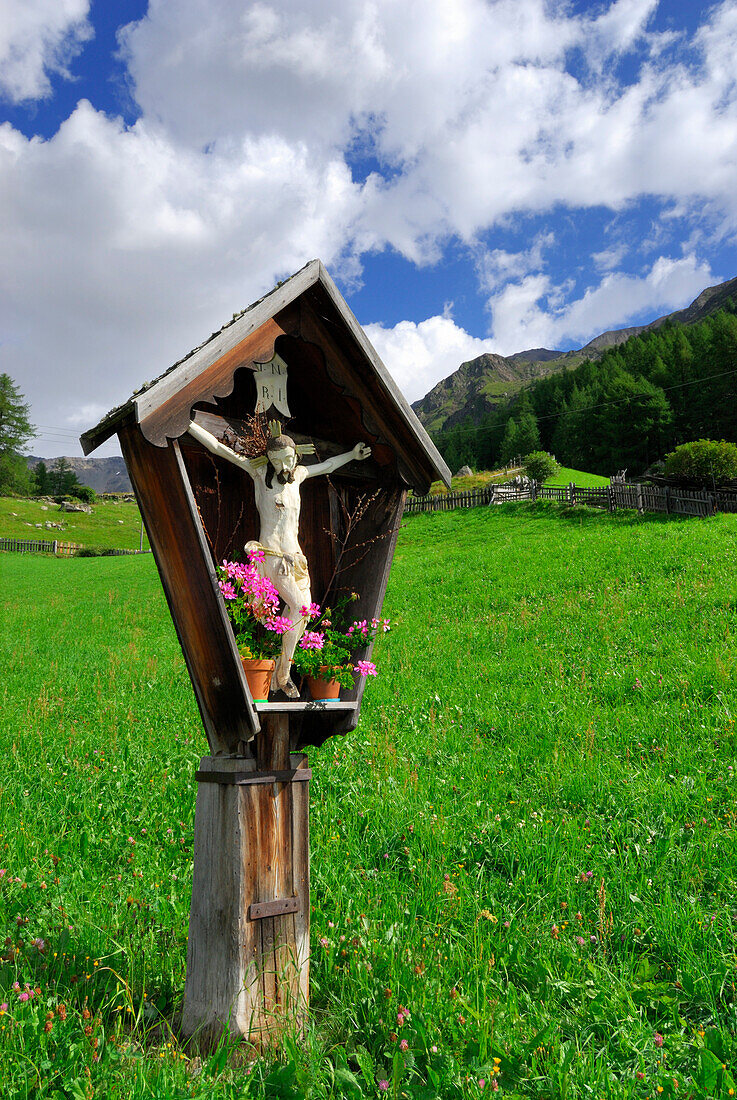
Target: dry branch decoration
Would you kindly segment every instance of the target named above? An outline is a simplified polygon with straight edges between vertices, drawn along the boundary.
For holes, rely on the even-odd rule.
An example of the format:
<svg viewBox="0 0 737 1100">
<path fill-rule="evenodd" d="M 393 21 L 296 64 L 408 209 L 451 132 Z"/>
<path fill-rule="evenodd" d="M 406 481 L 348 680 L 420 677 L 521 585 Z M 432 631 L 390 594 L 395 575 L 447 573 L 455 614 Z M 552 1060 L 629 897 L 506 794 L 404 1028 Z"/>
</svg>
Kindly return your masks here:
<svg viewBox="0 0 737 1100">
<path fill-rule="evenodd" d="M 330 592 L 337 575 L 345 568 L 353 568 L 364 559 L 371 545 L 393 534 L 393 530 L 384 531 L 349 548 L 348 544 L 352 534 L 369 508 L 379 499 L 382 491 L 378 489 L 373 492 L 361 494 L 351 510 L 348 506 L 343 495 L 328 476 L 327 481 L 340 506 L 343 535 L 323 527 L 324 533 L 332 540 L 335 550 L 333 571 L 326 586 L 326 594 Z M 346 554 L 361 552 L 352 560 L 345 561 Z"/>
</svg>

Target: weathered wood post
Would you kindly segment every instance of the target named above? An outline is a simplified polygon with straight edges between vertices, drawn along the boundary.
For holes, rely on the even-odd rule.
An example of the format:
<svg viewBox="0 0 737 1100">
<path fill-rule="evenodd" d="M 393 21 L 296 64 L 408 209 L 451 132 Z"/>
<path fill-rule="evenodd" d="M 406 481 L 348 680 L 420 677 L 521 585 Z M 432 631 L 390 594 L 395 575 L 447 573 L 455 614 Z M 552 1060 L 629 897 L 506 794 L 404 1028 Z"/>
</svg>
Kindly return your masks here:
<svg viewBox="0 0 737 1100">
<path fill-rule="evenodd" d="M 300 1028 L 305 1019 L 309 993 L 309 851 L 308 792 L 310 773 L 305 755 L 289 753 L 289 716 L 271 715 L 262 726 L 256 759 L 204 757 L 197 772 L 198 788 L 195 822 L 194 875 L 188 939 L 187 972 L 182 1030 L 210 1046 L 227 1027 L 232 1034 L 242 1035 L 261 1048 L 276 1042 L 285 1026 Z"/>
<path fill-rule="evenodd" d="M 450 489 L 450 472 L 319 261 L 311 262 L 112 412 L 81 438 L 85 455 L 117 432 L 185 659 L 210 748 L 197 767 L 193 887 L 181 1031 L 209 1046 L 225 1031 L 265 1047 L 305 1022 L 309 998 L 309 767 L 303 749 L 356 728 L 365 682 L 363 675 L 336 700 L 315 702 L 290 680 L 288 653 L 283 646 L 268 699 L 253 699 L 219 585 L 216 565 L 256 545 L 275 586 L 284 575 L 322 606 L 332 606 L 343 592 L 359 594 L 352 611 L 358 621 L 379 616 L 408 488 L 421 497 L 439 477 Z M 231 447 L 248 440 L 255 414 L 277 410 L 290 438 L 252 459 Z M 275 516 L 288 516 L 293 547 L 274 543 Z M 352 655 L 356 663 L 371 657 L 368 643 Z"/>
</svg>

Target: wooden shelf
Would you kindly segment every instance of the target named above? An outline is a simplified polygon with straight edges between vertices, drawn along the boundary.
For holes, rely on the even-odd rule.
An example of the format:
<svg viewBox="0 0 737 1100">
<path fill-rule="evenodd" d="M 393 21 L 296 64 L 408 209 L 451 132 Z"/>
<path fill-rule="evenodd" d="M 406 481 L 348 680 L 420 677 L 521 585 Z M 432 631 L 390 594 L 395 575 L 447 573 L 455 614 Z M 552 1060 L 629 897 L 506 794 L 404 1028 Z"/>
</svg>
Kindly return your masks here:
<svg viewBox="0 0 737 1100">
<path fill-rule="evenodd" d="M 342 713 L 346 713 L 355 709 L 356 701 L 329 700 L 325 701 L 315 700 L 311 701 L 255 702 L 256 709 L 259 714 L 272 713 L 297 713 L 313 711 L 326 711 Z"/>
</svg>

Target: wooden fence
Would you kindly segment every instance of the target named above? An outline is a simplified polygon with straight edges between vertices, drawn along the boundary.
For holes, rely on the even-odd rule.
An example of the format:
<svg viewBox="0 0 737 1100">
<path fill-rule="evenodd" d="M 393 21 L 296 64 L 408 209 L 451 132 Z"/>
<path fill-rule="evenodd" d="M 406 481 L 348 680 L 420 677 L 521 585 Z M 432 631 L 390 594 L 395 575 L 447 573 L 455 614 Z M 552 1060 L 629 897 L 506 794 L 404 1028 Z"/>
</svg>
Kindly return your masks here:
<svg viewBox="0 0 737 1100">
<path fill-rule="evenodd" d="M 46 553 L 62 557 L 70 557 L 77 556 L 86 549 L 83 545 L 61 540 L 51 540 L 5 537 L 0 537 L 0 551 Z M 118 548 L 106 548 L 99 551 L 101 556 L 119 556 L 152 552 L 149 550 L 126 549 Z"/>
<path fill-rule="evenodd" d="M 440 511 L 517 501 L 543 499 L 572 504 L 583 504 L 606 509 L 611 512 L 620 509 L 632 509 L 641 512 L 659 512 L 667 514 L 704 517 L 720 512 L 737 513 L 737 490 L 711 490 L 680 489 L 664 486 L 614 481 L 608 486 L 583 487 L 572 484 L 557 487 L 533 486 L 527 489 L 512 485 L 499 485 L 436 496 L 410 497 L 404 510 L 406 514 L 430 511 Z"/>
<path fill-rule="evenodd" d="M 494 487 L 483 487 L 485 488 L 452 492 L 445 494 L 409 497 L 405 507 L 405 514 L 430 511 L 445 511 L 457 508 L 466 508 L 489 504 Z"/>
</svg>

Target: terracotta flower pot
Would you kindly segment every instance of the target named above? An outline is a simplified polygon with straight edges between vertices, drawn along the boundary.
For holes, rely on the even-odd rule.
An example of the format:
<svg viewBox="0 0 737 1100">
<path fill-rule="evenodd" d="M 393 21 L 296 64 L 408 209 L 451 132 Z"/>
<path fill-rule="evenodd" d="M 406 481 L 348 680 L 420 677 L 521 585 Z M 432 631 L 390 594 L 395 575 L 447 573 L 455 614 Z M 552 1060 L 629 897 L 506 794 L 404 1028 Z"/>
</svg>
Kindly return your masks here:
<svg viewBox="0 0 737 1100">
<path fill-rule="evenodd" d="M 309 692 L 313 700 L 318 701 L 324 701 L 335 700 L 339 698 L 341 685 L 336 679 L 330 678 L 317 678 L 309 676 L 305 677 Z M 328 668 L 324 666 L 320 669 L 321 673 L 328 673 Z"/>
<path fill-rule="evenodd" d="M 246 677 L 250 693 L 255 702 L 268 700 L 272 674 L 275 668 L 275 659 L 262 659 L 241 657 L 241 660 Z"/>
</svg>

